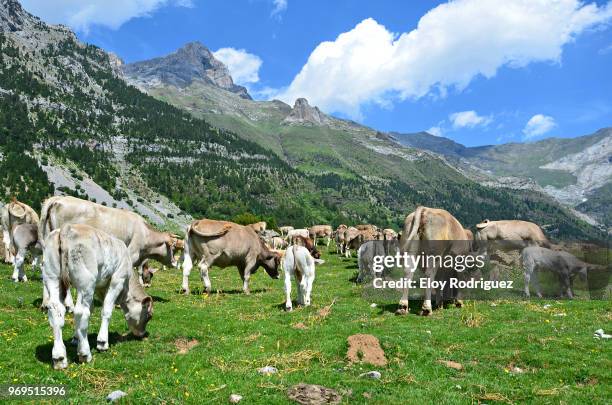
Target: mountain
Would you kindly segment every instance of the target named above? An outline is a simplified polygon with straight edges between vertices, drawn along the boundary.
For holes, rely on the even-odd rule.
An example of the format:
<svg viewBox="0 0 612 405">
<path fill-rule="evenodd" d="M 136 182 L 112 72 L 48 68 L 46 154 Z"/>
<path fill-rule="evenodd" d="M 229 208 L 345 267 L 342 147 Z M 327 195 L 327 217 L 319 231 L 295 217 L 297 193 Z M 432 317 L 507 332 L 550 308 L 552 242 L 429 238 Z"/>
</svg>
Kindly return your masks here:
<svg viewBox="0 0 612 405">
<path fill-rule="evenodd" d="M 211 51 L 199 42 L 191 42 L 169 55 L 145 61 L 125 65 L 121 67 L 126 77 L 130 78 L 140 86 L 145 88 L 155 86 L 161 83 L 179 87 L 186 87 L 192 83 L 194 79 L 199 79 L 236 94 L 245 99 L 252 99 L 245 88 L 235 84 L 227 68 L 223 63 L 216 59 Z"/>
<path fill-rule="evenodd" d="M 413 134 L 404 134 L 392 133 L 391 135 L 399 144 L 429 150 L 443 156 L 473 178 L 487 184 L 523 189 L 528 188 L 549 194 L 562 204 L 575 208 L 606 227 L 612 228 L 612 223 L 609 218 L 609 208 L 596 202 L 589 203 L 589 199 L 612 201 L 610 186 L 612 182 L 612 128 L 604 128 L 592 134 L 573 138 L 550 138 L 535 142 L 494 145 L 475 147 L 466 147 L 446 138 L 432 135 L 425 132 Z"/>
<path fill-rule="evenodd" d="M 52 194 L 70 194 L 139 212 L 156 225 L 178 230 L 194 216 L 238 220 L 266 219 L 273 225 L 284 223 L 302 226 L 318 223 L 371 223 L 398 228 L 404 216 L 419 204 L 447 208 L 467 226 L 485 218 L 525 218 L 543 224 L 553 237 L 598 237 L 602 234 L 543 194 L 481 186 L 431 152 L 398 146 L 392 139 L 369 128 L 326 115 L 303 100 L 292 107 L 279 101 L 259 102 L 245 97 L 226 76 L 226 68 L 214 62 L 203 46 L 192 45 L 169 56 L 133 65 L 123 65 L 117 56 L 81 42 L 66 27 L 49 25 L 25 12 L 16 0 L 0 0 L 0 179 L 2 200 L 14 196 L 38 208 L 45 197 Z"/>
</svg>

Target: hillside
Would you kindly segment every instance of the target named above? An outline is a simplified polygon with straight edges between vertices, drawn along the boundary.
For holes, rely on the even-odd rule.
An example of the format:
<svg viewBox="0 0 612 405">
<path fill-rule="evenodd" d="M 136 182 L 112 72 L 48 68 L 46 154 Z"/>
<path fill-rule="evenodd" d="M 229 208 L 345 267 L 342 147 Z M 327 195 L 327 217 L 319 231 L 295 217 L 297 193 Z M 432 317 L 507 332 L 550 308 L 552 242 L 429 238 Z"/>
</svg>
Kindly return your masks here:
<svg viewBox="0 0 612 405">
<path fill-rule="evenodd" d="M 574 138 L 550 138 L 535 142 L 525 143 L 514 143 L 476 147 L 466 147 L 444 137 L 437 137 L 427 133 L 405 134 L 392 133 L 391 136 L 401 145 L 425 149 L 441 155 L 457 166 L 462 168 L 473 177 L 490 184 L 491 182 L 517 188 L 531 188 L 548 194 L 563 204 L 573 207 L 597 220 L 608 228 L 612 228 L 607 207 L 597 202 L 603 199 L 612 200 L 609 187 L 612 182 L 612 128 L 604 128 L 593 134 Z M 592 198 L 597 201 L 588 202 Z M 485 180 L 488 176 L 491 180 Z"/>
<path fill-rule="evenodd" d="M 468 226 L 486 218 L 527 218 L 543 224 L 554 237 L 596 237 L 597 231 L 543 195 L 484 187 L 472 181 L 433 154 L 409 148 L 398 148 L 395 143 L 368 128 L 327 116 L 301 101 L 293 109 L 279 102 L 255 103 L 222 77 L 223 68 L 212 63 L 187 79 L 177 84 L 158 82 L 160 93 L 146 89 L 154 98 L 127 84 L 121 77 L 119 59 L 94 46 L 81 43 L 66 27 L 48 25 L 24 11 L 16 0 L 0 0 L 0 131 L 2 198 L 14 196 L 38 208 L 45 195 L 71 194 L 140 212 L 157 225 L 177 229 L 194 217 L 232 218 L 249 212 L 274 224 L 282 222 L 301 226 L 321 222 L 370 222 L 398 228 L 405 214 L 419 204 L 447 208 Z M 203 63 L 201 47 L 192 48 L 190 63 Z M 212 88 L 219 91 L 205 101 L 195 90 Z M 146 69 L 153 77 L 158 62 Z M 162 98 L 191 112 L 175 107 L 156 98 Z M 220 96 L 226 104 L 213 100 Z"/>
</svg>

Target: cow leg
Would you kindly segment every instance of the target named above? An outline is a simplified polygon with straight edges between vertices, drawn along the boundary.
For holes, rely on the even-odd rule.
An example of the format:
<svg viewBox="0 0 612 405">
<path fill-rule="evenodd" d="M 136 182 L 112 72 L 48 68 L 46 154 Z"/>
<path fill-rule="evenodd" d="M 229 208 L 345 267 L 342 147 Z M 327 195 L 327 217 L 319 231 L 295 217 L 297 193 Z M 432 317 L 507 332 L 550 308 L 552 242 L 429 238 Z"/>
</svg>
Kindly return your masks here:
<svg viewBox="0 0 612 405">
<path fill-rule="evenodd" d="M 539 278 L 539 273 L 538 271 L 534 271 L 532 274 L 532 278 L 533 282 L 537 297 L 540 298 L 542 298 L 541 286 L 540 287 Z"/>
<path fill-rule="evenodd" d="M 100 351 L 105 351 L 109 349 L 108 338 L 108 328 L 110 320 L 111 319 L 114 306 L 126 283 L 125 278 L 113 276 L 108 289 L 104 298 L 102 312 L 100 329 L 97 338 L 96 348 Z"/>
<path fill-rule="evenodd" d="M 15 282 L 22 280 L 25 275 L 23 269 L 24 264 L 25 260 L 26 251 L 23 249 L 19 249 L 13 261 L 14 270 L 11 278 Z M 27 281 L 27 277 L 26 279 L 22 281 Z"/>
<path fill-rule="evenodd" d="M 295 267 L 294 272 L 296 280 L 297 297 L 296 301 L 299 306 L 303 305 L 304 299 L 303 301 L 304 290 L 302 282 L 304 277 L 300 270 L 296 268 Z"/>
<path fill-rule="evenodd" d="M 54 339 L 52 354 L 53 367 L 56 369 L 63 369 L 67 367 L 67 357 L 66 348 L 63 342 L 62 331 L 65 320 L 65 308 L 60 299 L 60 287 L 59 280 L 56 279 L 52 280 L 45 280 L 44 282 L 46 291 L 48 291 L 48 320 L 53 331 Z"/>
<path fill-rule="evenodd" d="M 432 290 L 433 288 L 429 287 L 425 289 L 424 296 L 424 300 L 420 314 L 423 316 L 430 316 L 433 310 L 431 302 Z M 425 275 L 428 280 L 428 285 L 430 285 L 433 280 L 435 280 L 436 273 L 437 271 L 436 267 L 430 267 L 425 270 Z"/>
<path fill-rule="evenodd" d="M 187 295 L 190 293 L 189 288 L 189 277 L 191 270 L 193 266 L 193 260 L 190 252 L 187 252 L 188 247 L 186 244 L 185 249 L 184 261 L 182 269 L 183 277 L 181 292 Z"/>
<path fill-rule="evenodd" d="M 78 340 L 77 352 L 79 357 L 79 362 L 91 362 L 92 357 L 88 340 L 88 325 L 91 313 L 93 298 L 93 286 L 81 292 L 77 293 L 77 302 L 74 310 L 75 326 L 75 333 Z"/>
<path fill-rule="evenodd" d="M 313 283 L 315 278 L 314 274 L 312 274 L 307 277 L 303 277 L 306 279 L 305 288 L 305 296 L 304 305 L 306 306 L 310 306 L 311 304 L 311 295 Z"/>
<path fill-rule="evenodd" d="M 211 284 L 208 273 L 209 269 L 209 267 L 205 260 L 202 260 L 198 265 L 200 272 L 201 279 L 204 285 L 207 294 L 211 294 Z"/>
<path fill-rule="evenodd" d="M 246 265 L 248 266 L 243 266 L 239 267 L 239 270 L 240 276 L 243 282 L 243 290 L 244 294 L 249 295 L 250 295 L 249 282 L 251 274 L 251 269 L 254 267 L 251 265 Z"/>
<path fill-rule="evenodd" d="M 285 277 L 284 281 L 285 285 L 286 300 L 285 307 L 286 311 L 292 311 L 291 292 L 291 275 L 289 271 L 285 270 Z"/>
<path fill-rule="evenodd" d="M 3 230 L 3 240 L 5 252 L 5 262 L 12 264 L 14 263 L 14 257 L 11 250 L 11 246 L 10 235 L 8 231 L 9 230 Z"/>
</svg>

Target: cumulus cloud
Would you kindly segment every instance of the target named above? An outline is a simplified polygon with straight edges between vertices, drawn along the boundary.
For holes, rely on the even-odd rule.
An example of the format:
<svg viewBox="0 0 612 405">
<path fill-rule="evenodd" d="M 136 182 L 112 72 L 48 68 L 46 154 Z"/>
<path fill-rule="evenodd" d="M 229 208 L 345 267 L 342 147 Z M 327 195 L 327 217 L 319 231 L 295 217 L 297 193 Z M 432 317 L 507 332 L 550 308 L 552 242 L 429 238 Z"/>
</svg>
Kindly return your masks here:
<svg viewBox="0 0 612 405">
<path fill-rule="evenodd" d="M 448 116 L 452 124 L 455 129 L 462 128 L 472 128 L 478 126 L 486 126 L 492 121 L 492 117 L 482 116 L 478 115 L 474 110 L 466 111 L 453 113 Z"/>
<path fill-rule="evenodd" d="M 439 126 L 434 126 L 426 130 L 426 132 L 432 135 L 439 137 L 443 136 L 443 132 L 441 127 Z"/>
<path fill-rule="evenodd" d="M 585 4 L 578 0 L 492 0 L 484 2 L 479 0 L 457 0 L 437 6 L 423 16 L 414 30 L 399 35 L 391 32 L 372 18 L 365 19 L 349 31 L 341 34 L 334 40 L 320 43 L 310 55 L 306 63 L 288 86 L 275 96 L 291 104 L 297 97 L 304 97 L 327 112 L 340 112 L 358 118 L 361 106 L 368 103 L 384 104 L 399 99 L 417 99 L 427 95 L 444 96 L 448 90 L 462 91 L 477 75 L 491 79 L 502 65 L 517 69 L 533 62 L 560 62 L 563 46 L 587 29 L 598 26 L 612 20 L 612 3 L 600 6 L 594 3 Z"/>
<path fill-rule="evenodd" d="M 556 125 L 555 121 L 552 116 L 548 116 L 541 114 L 536 114 L 529 119 L 523 130 L 523 134 L 526 139 L 536 137 L 544 134 L 548 132 L 553 129 Z"/>
<path fill-rule="evenodd" d="M 249 53 L 243 49 L 237 49 L 226 47 L 213 52 L 213 55 L 227 66 L 234 81 L 239 84 L 255 83 L 259 81 L 259 77 L 258 73 L 263 61 L 256 55 Z"/>
<path fill-rule="evenodd" d="M 116 29 L 126 22 L 133 18 L 148 16 L 162 6 L 170 5 L 189 8 L 194 6 L 192 0 L 51 0 L 21 0 L 23 7 L 30 12 L 48 22 L 56 24 L 61 23 L 69 26 L 77 31 L 88 32 L 91 26 L 96 25 L 104 26 L 112 29 Z"/>
</svg>

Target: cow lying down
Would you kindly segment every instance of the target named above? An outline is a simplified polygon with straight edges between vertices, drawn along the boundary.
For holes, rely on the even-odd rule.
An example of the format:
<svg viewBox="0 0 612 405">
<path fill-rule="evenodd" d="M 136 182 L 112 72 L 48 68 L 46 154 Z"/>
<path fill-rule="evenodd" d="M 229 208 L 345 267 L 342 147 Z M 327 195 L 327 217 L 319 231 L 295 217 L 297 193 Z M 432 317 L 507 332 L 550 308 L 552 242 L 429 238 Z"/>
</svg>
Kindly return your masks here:
<svg viewBox="0 0 612 405">
<path fill-rule="evenodd" d="M 587 276 L 587 271 L 590 266 L 597 267 L 581 261 L 571 254 L 563 251 L 555 251 L 546 248 L 534 246 L 526 247 L 522 252 L 521 259 L 524 267 L 525 291 L 526 298 L 530 296 L 529 286 L 531 278 L 533 278 L 537 296 L 542 298 L 538 277 L 538 272 L 542 270 L 547 270 L 555 273 L 558 277 L 560 285 L 560 295 L 573 298 L 572 286 L 575 275 L 579 275 L 580 279 L 586 282 Z"/>
<path fill-rule="evenodd" d="M 136 336 L 140 337 L 144 335 L 146 325 L 152 316 L 152 298 L 146 294 L 132 270 L 132 261 L 126 245 L 121 241 L 99 230 L 84 224 L 68 224 L 51 232 L 45 240 L 43 272 L 43 282 L 49 295 L 48 316 L 54 335 L 52 354 L 53 365 L 55 369 L 67 368 L 67 356 L 62 337 L 62 330 L 66 308 L 63 302 L 66 296 L 70 295 L 69 289 L 71 284 L 77 291 L 76 305 L 74 309 L 75 337 L 78 342 L 77 353 L 81 362 L 89 362 L 92 358 L 87 335 L 89 319 L 93 303 L 94 293 L 103 301 L 102 318 L 97 340 L 97 349 L 103 351 L 108 350 L 108 328 L 115 303 L 119 304 L 123 311 L 130 331 Z"/>
<path fill-rule="evenodd" d="M 306 247 L 297 245 L 292 245 L 287 248 L 284 257 L 283 265 L 285 276 L 286 308 L 287 312 L 292 310 L 291 293 L 291 280 L 292 274 L 295 278 L 297 283 L 297 289 L 298 293 L 297 300 L 298 305 L 310 306 L 312 287 L 315 277 L 315 264 L 324 264 L 323 260 L 314 258 Z"/>
</svg>

